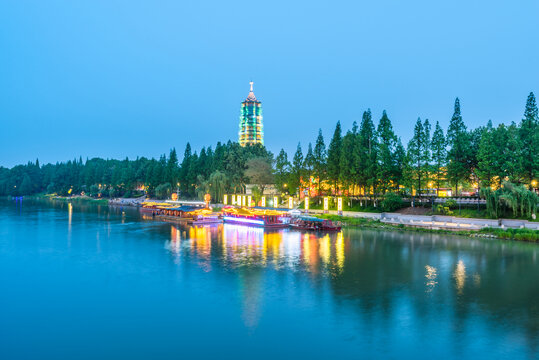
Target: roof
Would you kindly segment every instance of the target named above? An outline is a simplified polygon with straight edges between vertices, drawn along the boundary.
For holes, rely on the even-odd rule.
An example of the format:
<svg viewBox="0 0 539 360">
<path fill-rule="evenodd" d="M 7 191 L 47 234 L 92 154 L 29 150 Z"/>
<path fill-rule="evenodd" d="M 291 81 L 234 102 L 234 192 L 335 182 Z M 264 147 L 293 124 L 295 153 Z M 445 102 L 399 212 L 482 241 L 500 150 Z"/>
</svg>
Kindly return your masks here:
<svg viewBox="0 0 539 360">
<path fill-rule="evenodd" d="M 325 220 L 323 219 L 322 219 L 310 216 L 302 216 L 298 218 L 304 221 L 318 222 L 322 222 Z"/>
<path fill-rule="evenodd" d="M 201 209 L 200 208 L 193 206 L 179 206 L 181 207 L 177 207 L 166 209 L 169 210 L 179 211 L 186 212 L 191 212 L 197 210 Z"/>
<path fill-rule="evenodd" d="M 246 101 L 251 102 L 256 102 L 257 100 L 255 94 L 254 96 L 253 87 L 253 83 L 251 80 L 250 85 L 250 91 L 246 99 Z"/>
</svg>

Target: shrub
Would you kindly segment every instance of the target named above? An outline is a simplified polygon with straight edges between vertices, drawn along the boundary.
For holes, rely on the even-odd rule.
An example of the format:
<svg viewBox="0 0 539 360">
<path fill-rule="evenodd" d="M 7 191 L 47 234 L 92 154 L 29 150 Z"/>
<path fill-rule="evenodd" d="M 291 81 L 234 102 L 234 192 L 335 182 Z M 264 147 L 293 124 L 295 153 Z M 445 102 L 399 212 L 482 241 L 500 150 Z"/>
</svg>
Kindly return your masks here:
<svg viewBox="0 0 539 360">
<path fill-rule="evenodd" d="M 453 199 L 449 199 L 445 202 L 445 206 L 449 208 L 450 209 L 454 209 L 458 207 L 457 201 Z"/>
<path fill-rule="evenodd" d="M 403 203 L 402 199 L 398 194 L 392 193 L 389 193 L 385 194 L 384 199 L 381 204 L 382 210 L 385 211 L 389 212 L 397 210 L 403 207 Z"/>
</svg>

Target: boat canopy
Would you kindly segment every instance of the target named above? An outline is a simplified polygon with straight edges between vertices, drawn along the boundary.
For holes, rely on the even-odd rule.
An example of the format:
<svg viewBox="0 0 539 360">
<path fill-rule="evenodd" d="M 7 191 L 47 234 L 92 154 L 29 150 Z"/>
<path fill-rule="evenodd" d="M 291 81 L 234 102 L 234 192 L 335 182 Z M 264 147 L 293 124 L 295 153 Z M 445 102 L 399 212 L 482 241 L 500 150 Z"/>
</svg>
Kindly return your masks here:
<svg viewBox="0 0 539 360">
<path fill-rule="evenodd" d="M 185 212 L 192 212 L 198 210 L 200 210 L 200 208 L 194 206 L 190 206 L 184 205 L 186 206 L 182 206 L 171 208 L 166 209 L 168 210 Z"/>
<path fill-rule="evenodd" d="M 322 222 L 325 220 L 319 218 L 308 216 L 303 216 L 299 217 L 300 220 L 314 222 Z"/>
</svg>

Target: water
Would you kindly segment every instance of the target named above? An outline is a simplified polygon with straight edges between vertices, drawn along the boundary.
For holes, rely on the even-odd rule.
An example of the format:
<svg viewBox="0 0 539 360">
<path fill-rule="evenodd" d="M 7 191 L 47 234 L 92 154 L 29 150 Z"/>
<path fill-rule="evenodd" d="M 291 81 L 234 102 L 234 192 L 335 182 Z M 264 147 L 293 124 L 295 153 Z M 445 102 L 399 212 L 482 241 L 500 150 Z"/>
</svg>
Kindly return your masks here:
<svg viewBox="0 0 539 360">
<path fill-rule="evenodd" d="M 534 244 L 405 232 L 348 229 L 339 234 L 319 236 L 285 230 L 267 233 L 262 230 L 228 225 L 192 228 L 146 219 L 135 210 L 83 204 L 41 201 L 0 201 L 0 359 L 70 359 L 227 358 L 242 359 L 313 358 L 370 358 L 529 359 L 539 358 L 539 246 Z"/>
</svg>

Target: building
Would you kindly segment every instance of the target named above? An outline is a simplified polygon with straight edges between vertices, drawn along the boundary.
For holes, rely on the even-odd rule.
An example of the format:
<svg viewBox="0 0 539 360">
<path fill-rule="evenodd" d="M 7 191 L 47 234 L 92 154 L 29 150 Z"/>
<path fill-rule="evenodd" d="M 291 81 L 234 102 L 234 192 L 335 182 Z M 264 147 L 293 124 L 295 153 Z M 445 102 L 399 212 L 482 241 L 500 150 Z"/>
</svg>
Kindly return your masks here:
<svg viewBox="0 0 539 360">
<path fill-rule="evenodd" d="M 253 90 L 253 82 L 250 82 L 250 91 L 246 99 L 242 102 L 239 129 L 239 144 L 242 146 L 260 144 L 264 144 L 263 126 L 262 117 L 262 109 L 261 102 L 256 99 Z"/>
</svg>

